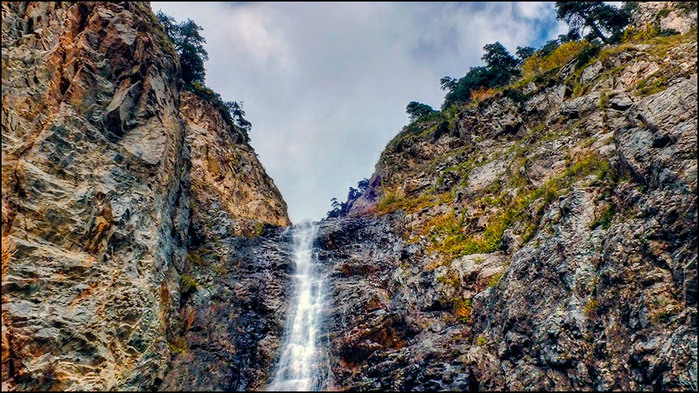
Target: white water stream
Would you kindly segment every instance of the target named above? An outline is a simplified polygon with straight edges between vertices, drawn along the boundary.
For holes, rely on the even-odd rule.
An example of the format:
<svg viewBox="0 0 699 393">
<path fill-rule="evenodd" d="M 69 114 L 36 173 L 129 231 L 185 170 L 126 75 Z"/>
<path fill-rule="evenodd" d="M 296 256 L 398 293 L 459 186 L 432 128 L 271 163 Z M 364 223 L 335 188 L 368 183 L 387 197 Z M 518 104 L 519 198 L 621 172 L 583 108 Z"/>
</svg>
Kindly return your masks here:
<svg viewBox="0 0 699 393">
<path fill-rule="evenodd" d="M 284 391 L 301 391 L 324 390 L 327 386 L 327 373 L 324 369 L 323 365 L 327 364 L 323 348 L 318 345 L 322 321 L 322 311 L 325 301 L 325 279 L 322 274 L 313 250 L 313 242 L 319 229 L 315 223 L 302 223 L 292 227 L 293 243 L 293 257 L 296 270 L 293 276 L 294 296 L 290 310 L 290 317 L 283 340 L 281 356 L 271 383 L 268 387 L 269 390 Z"/>
</svg>

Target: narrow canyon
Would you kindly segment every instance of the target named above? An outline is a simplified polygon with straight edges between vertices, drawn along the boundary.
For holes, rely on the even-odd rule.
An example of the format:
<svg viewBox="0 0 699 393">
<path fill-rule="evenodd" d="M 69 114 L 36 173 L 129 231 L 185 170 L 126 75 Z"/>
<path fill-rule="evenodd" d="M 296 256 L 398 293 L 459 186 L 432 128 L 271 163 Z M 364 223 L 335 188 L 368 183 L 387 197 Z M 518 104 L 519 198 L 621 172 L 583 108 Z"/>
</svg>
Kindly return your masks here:
<svg viewBox="0 0 699 393">
<path fill-rule="evenodd" d="M 638 33 L 652 27 L 665 34 L 625 36 L 627 41 L 577 53 L 557 66 L 514 81 L 479 98 L 416 118 L 388 143 L 366 184 L 343 204 L 344 210 L 314 223 L 290 223 L 284 198 L 260 162 L 247 136 L 210 92 L 184 83 L 178 54 L 147 2 L 2 2 L 2 390 L 452 390 L 697 390 L 697 10 L 677 2 L 638 3 L 630 25 Z"/>
</svg>

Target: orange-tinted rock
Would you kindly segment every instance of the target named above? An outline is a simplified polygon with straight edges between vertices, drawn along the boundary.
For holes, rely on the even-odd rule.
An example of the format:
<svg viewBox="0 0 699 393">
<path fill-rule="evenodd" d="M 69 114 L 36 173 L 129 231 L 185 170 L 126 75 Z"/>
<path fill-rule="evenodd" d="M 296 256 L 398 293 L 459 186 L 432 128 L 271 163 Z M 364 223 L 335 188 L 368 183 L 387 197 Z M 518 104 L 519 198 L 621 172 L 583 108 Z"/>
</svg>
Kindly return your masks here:
<svg viewBox="0 0 699 393">
<path fill-rule="evenodd" d="M 154 389 L 160 384 L 170 361 L 172 331 L 178 330 L 181 276 L 186 271 L 191 219 L 206 227 L 214 217 L 195 213 L 217 202 L 231 218 L 231 229 L 240 218 L 248 236 L 264 224 L 289 225 L 285 202 L 255 156 L 254 151 L 223 121 L 219 109 L 183 90 L 178 59 L 147 3 L 40 2 L 32 3 L 8 2 L 2 3 L 2 245 L 13 243 L 16 248 L 7 265 L 3 257 L 2 294 L 2 389 L 35 390 L 62 390 Z M 200 170 L 201 145 L 215 146 L 216 176 Z M 193 112 L 196 107 L 198 119 L 187 117 Z"/>
</svg>

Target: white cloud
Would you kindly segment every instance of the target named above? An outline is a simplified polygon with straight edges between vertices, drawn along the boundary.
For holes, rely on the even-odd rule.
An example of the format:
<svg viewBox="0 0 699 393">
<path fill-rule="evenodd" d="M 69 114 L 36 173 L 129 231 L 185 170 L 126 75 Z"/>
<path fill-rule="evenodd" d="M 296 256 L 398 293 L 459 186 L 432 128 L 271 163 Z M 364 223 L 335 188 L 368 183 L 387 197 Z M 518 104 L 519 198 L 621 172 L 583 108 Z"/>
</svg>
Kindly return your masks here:
<svg viewBox="0 0 699 393">
<path fill-rule="evenodd" d="M 249 56 L 261 65 L 271 62 L 278 62 L 280 67 L 289 67 L 288 47 L 282 32 L 274 30 L 276 16 L 276 10 L 266 3 L 258 7 L 244 6 L 237 8 L 235 13 L 228 15 L 223 14 L 219 16 L 225 24 L 219 31 L 228 33 L 226 37 L 227 49 L 236 55 Z"/>
<path fill-rule="evenodd" d="M 248 120 L 253 123 L 252 144 L 287 201 L 292 221 L 321 218 L 329 208 L 331 197 L 345 198 L 348 187 L 371 174 L 380 153 L 391 138 L 408 122 L 404 106 L 413 99 L 439 108 L 445 93 L 439 89 L 439 78 L 446 75 L 461 77 L 473 66 L 480 65 L 483 44 L 500 41 L 513 53 L 517 45 L 538 46 L 563 31 L 565 26 L 555 20 L 552 3 L 241 3 L 168 3 L 152 2 L 153 11 L 160 9 L 180 21 L 189 17 L 202 26 L 210 59 L 207 63 L 207 85 L 223 95 L 223 99 L 244 101 Z"/>
<path fill-rule="evenodd" d="M 523 17 L 533 19 L 545 17 L 548 15 L 550 10 L 554 5 L 550 2 L 519 2 L 515 4 L 518 11 Z"/>
</svg>

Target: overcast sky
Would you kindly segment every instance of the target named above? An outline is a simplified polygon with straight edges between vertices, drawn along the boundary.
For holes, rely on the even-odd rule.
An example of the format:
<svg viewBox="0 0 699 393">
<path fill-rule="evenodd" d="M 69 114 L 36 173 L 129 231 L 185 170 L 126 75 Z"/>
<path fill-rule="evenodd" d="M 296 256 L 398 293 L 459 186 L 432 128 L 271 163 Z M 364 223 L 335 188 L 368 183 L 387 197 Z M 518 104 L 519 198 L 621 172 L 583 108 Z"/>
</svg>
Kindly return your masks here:
<svg viewBox="0 0 699 393">
<path fill-rule="evenodd" d="M 518 45 L 539 47 L 546 41 L 566 31 L 565 24 L 555 21 L 554 3 L 289 3 L 151 2 L 154 12 L 160 10 L 180 21 L 190 18 L 202 27 L 210 60 L 206 62 L 206 85 L 221 94 L 224 100 L 243 101 L 247 119 L 252 123 L 251 142 L 264 166 L 284 196 L 292 222 L 322 218 L 330 208 L 330 198 L 346 199 L 348 187 L 371 175 L 381 151 L 409 120 L 404 110 L 408 102 L 415 100 L 439 109 L 444 97 L 438 82 L 442 76 L 463 77 L 470 67 L 481 65 L 482 46 L 499 40 L 513 54 Z"/>
</svg>

